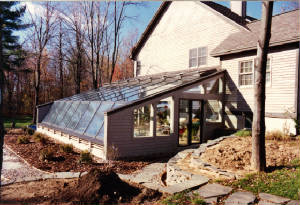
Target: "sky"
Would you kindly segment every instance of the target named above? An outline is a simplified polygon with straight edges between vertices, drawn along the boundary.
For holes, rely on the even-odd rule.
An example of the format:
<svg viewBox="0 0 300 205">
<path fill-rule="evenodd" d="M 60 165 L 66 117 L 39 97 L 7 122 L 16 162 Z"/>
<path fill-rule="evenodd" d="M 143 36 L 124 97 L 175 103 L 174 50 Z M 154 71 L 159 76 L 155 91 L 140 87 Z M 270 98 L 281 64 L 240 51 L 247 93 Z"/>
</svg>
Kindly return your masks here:
<svg viewBox="0 0 300 205">
<path fill-rule="evenodd" d="M 138 38 L 142 34 L 145 29 L 152 18 L 159 7 L 161 3 L 161 1 L 144 1 L 144 6 L 138 7 L 132 6 L 134 7 L 129 7 L 126 12 L 127 12 L 127 15 L 132 17 L 136 17 L 135 20 L 128 21 L 124 26 L 123 34 L 125 37 L 127 33 L 138 32 Z M 259 19 L 261 18 L 261 1 L 247 1 L 247 15 Z M 279 14 L 283 5 L 283 4 L 290 3 L 286 1 L 275 1 L 274 5 L 273 14 L 274 15 Z M 35 3 L 31 2 L 26 2 L 27 8 L 31 10 L 32 11 L 38 11 L 39 6 Z M 227 7 L 230 7 L 230 2 L 228 1 L 216 1 L 219 3 Z"/>
<path fill-rule="evenodd" d="M 161 3 L 161 1 L 147 1 L 145 2 L 146 6 L 138 9 L 134 8 L 132 8 L 127 11 L 129 15 L 137 16 L 138 20 L 133 22 L 130 22 L 127 27 L 129 32 L 132 28 L 137 29 L 137 30 L 139 34 L 138 36 L 142 35 L 141 34 L 145 29 L 159 7 Z M 261 1 L 247 1 L 247 15 L 255 18 L 260 19 L 261 17 Z M 288 1 L 275 1 L 273 11 L 273 15 L 276 15 L 281 12 L 281 9 L 283 5 L 289 3 Z M 219 3 L 229 8 L 230 8 L 230 2 L 228 1 L 217 1 L 217 3 Z"/>
</svg>

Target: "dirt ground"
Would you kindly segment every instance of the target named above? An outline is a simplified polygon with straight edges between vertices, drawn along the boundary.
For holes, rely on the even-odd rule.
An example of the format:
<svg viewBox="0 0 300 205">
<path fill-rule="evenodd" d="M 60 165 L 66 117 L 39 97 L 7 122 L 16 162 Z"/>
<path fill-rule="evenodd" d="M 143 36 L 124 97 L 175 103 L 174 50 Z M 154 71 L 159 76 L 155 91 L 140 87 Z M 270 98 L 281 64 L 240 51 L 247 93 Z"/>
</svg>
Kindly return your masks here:
<svg viewBox="0 0 300 205">
<path fill-rule="evenodd" d="M 94 161 L 93 163 L 79 163 L 80 155 L 78 152 L 67 153 L 60 150 L 59 144 L 56 143 L 49 138 L 45 144 L 42 144 L 33 140 L 35 139 L 30 138 L 30 143 L 26 144 L 18 144 L 17 141 L 18 136 L 25 135 L 22 129 L 14 129 L 16 130 L 11 130 L 6 134 L 4 138 L 5 144 L 23 158 L 29 163 L 35 167 L 42 170 L 50 172 L 66 172 L 70 171 L 77 172 L 89 171 L 93 168 L 101 169 L 105 169 L 109 168 L 113 170 L 118 173 L 129 174 L 141 169 L 147 165 L 154 160 L 134 161 L 113 161 L 109 163 L 103 160 Z M 43 161 L 39 160 L 41 150 L 45 148 L 49 148 L 54 151 L 54 155 L 53 160 Z"/>
<path fill-rule="evenodd" d="M 162 195 L 160 192 L 146 188 L 137 184 L 130 184 L 120 179 L 115 172 L 108 170 L 104 171 L 102 170 L 92 169 L 88 174 L 78 179 L 51 179 L 33 182 L 19 183 L 14 184 L 1 187 L 1 199 L 0 204 L 26 204 L 30 203 L 39 204 L 122 204 L 126 203 L 135 204 L 152 204 L 160 199 Z"/>
<path fill-rule="evenodd" d="M 242 175 L 251 172 L 250 164 L 251 156 L 251 147 L 252 149 L 251 137 L 238 137 L 234 138 L 229 138 L 224 140 L 218 144 L 209 148 L 202 154 L 200 158 L 204 161 L 214 165 L 219 168 L 236 173 Z M 270 169 L 281 166 L 286 166 L 290 164 L 290 162 L 296 158 L 300 159 L 300 141 L 298 140 L 279 141 L 271 140 L 266 140 L 266 157 L 267 167 Z"/>
</svg>

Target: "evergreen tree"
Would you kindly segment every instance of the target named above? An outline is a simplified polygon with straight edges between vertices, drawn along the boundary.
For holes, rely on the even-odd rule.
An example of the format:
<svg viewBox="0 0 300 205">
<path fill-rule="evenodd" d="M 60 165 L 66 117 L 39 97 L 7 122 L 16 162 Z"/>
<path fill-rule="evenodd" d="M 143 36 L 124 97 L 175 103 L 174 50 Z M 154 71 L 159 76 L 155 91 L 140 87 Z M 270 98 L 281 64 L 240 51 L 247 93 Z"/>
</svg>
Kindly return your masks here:
<svg viewBox="0 0 300 205">
<path fill-rule="evenodd" d="M 19 2 L 0 2 L 0 187 L 1 185 L 1 176 L 3 156 L 4 131 L 2 110 L 3 102 L 3 93 L 5 76 L 4 73 L 6 71 L 10 71 L 14 65 L 18 64 L 21 61 L 18 58 L 21 47 L 18 41 L 18 37 L 13 34 L 14 31 L 25 29 L 28 25 L 23 24 L 21 19 L 26 9 L 26 6 L 18 6 Z"/>
</svg>

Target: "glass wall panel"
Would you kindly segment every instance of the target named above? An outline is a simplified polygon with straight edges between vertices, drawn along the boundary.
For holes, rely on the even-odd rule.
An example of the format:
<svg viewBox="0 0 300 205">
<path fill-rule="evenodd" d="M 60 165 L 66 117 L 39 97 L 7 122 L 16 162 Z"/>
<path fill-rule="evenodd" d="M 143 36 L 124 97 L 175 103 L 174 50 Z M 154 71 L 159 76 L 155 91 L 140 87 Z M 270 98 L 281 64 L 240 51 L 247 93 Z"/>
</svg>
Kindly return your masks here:
<svg viewBox="0 0 300 205">
<path fill-rule="evenodd" d="M 86 111 L 89 105 L 89 102 L 81 102 L 77 109 L 76 110 L 76 111 L 70 121 L 67 127 L 68 128 L 70 129 L 74 129 L 78 123 L 82 116 Z"/>
<path fill-rule="evenodd" d="M 146 105 L 146 106 L 136 109 L 134 109 L 134 137 L 151 137 L 150 123 L 150 119 L 151 105 Z"/>
<path fill-rule="evenodd" d="M 51 118 L 50 116 L 49 124 L 53 124 L 55 122 L 56 118 L 59 113 L 59 111 L 61 108 L 65 103 L 66 102 L 54 102 L 55 106 L 54 106 L 52 111 L 51 109 Z"/>
<path fill-rule="evenodd" d="M 188 143 L 189 134 L 188 132 L 189 116 L 189 101 L 187 100 L 180 100 L 179 107 L 179 145 L 182 146 L 188 145 L 189 141 Z"/>
<path fill-rule="evenodd" d="M 67 111 L 63 119 L 60 124 L 62 128 L 66 128 L 70 120 L 73 116 L 73 115 L 75 112 L 80 102 L 78 101 L 74 101 L 70 107 Z"/>
<path fill-rule="evenodd" d="M 82 117 L 76 127 L 75 130 L 81 134 L 83 134 L 90 122 L 94 114 L 97 110 L 101 102 L 95 101 L 91 101 L 87 109 Z"/>
<path fill-rule="evenodd" d="M 67 110 L 68 106 L 70 103 L 71 102 L 65 102 L 64 104 L 63 102 L 61 109 L 60 109 L 55 121 L 53 124 L 58 125 L 59 123 L 63 118 Z"/>
<path fill-rule="evenodd" d="M 200 127 L 201 119 L 201 101 L 197 101 L 193 100 L 192 103 L 191 115 L 192 119 L 191 134 L 191 143 L 200 143 L 200 139 L 201 125 Z"/>
<path fill-rule="evenodd" d="M 196 86 L 191 88 L 183 92 L 189 93 L 202 94 L 206 93 L 204 91 L 204 89 L 202 85 L 198 85 Z"/>
<path fill-rule="evenodd" d="M 111 109 L 114 103 L 110 102 L 104 102 L 106 101 L 102 102 L 96 113 L 93 117 L 84 135 L 89 135 L 87 136 L 95 137 L 96 136 L 98 132 L 101 127 L 101 126 L 104 121 L 104 112 Z"/>
<path fill-rule="evenodd" d="M 96 139 L 104 140 L 104 128 L 105 130 L 104 125 L 104 121 L 101 126 L 99 127 L 101 127 L 97 134 Z"/>
<path fill-rule="evenodd" d="M 171 101 L 166 99 L 164 99 L 159 102 L 156 107 L 156 135 L 159 136 L 169 136 L 170 134 L 171 129 L 170 128 L 170 111 Z"/>
<path fill-rule="evenodd" d="M 222 105 L 221 107 L 221 102 L 217 100 L 209 100 L 207 101 L 206 114 L 206 121 L 209 122 L 221 122 L 221 111 Z"/>
</svg>

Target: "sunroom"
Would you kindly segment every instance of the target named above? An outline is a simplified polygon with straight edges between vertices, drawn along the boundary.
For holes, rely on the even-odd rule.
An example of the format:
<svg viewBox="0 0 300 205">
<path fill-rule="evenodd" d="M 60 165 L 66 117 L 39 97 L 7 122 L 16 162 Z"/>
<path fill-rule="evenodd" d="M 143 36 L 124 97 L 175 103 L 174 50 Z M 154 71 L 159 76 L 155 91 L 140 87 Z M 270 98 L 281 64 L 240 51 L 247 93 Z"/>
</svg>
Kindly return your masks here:
<svg viewBox="0 0 300 205">
<path fill-rule="evenodd" d="M 225 71 L 218 68 L 201 68 L 146 76 L 142 76 L 112 83 L 91 91 L 79 94 L 43 105 L 38 106 L 37 130 L 61 142 L 71 144 L 81 150 L 88 150 L 94 155 L 103 159 L 147 157 L 155 155 L 168 155 L 176 152 L 184 147 L 193 146 L 202 143 L 215 136 L 215 131 L 224 127 L 224 119 Z"/>
</svg>

